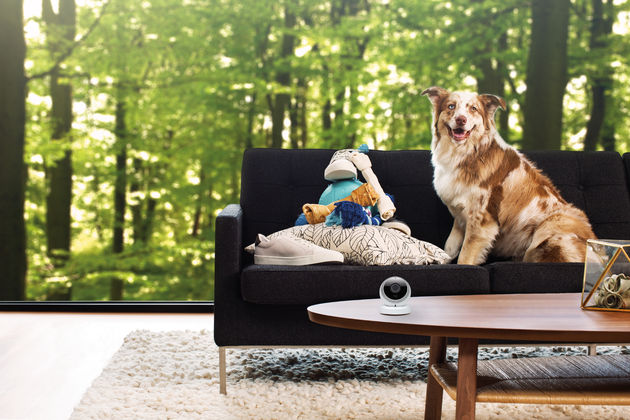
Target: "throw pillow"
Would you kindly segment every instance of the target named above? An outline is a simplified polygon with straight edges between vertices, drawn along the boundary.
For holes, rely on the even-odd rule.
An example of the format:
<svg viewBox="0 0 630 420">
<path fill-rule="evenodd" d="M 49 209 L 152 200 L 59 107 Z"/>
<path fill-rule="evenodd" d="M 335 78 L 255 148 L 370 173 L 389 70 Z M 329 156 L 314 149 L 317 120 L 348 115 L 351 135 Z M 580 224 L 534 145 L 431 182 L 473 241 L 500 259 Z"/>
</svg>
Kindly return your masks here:
<svg viewBox="0 0 630 420">
<path fill-rule="evenodd" d="M 437 263 L 442 264 L 449 261 L 448 255 L 440 248 L 432 244 L 414 238 L 394 229 L 370 225 L 362 225 L 350 228 L 344 228 L 340 226 L 327 226 L 323 223 L 296 226 L 267 235 L 268 239 L 279 236 L 291 236 L 307 240 L 319 246 L 343 253 L 346 263 L 362 265 L 379 265 L 412 264 L 420 265 Z M 254 245 L 252 244 L 245 249 L 253 253 Z"/>
</svg>

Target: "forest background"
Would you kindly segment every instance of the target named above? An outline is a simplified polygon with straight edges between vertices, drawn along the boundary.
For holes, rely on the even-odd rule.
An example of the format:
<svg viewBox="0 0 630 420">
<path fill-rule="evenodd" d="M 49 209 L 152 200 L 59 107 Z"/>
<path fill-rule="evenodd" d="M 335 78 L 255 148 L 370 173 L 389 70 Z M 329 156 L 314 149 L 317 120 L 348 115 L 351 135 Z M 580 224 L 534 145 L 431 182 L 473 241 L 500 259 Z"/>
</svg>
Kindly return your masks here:
<svg viewBox="0 0 630 420">
<path fill-rule="evenodd" d="M 431 107 L 419 93 L 430 85 L 492 93 L 505 98 L 508 109 L 497 114 L 498 129 L 506 140 L 520 149 L 630 150 L 629 3 L 624 0 L 277 0 L 2 0 L 0 6 L 0 260 L 4 273 L 0 286 L 0 300 L 213 300 L 214 217 L 229 203 L 238 202 L 242 151 L 254 147 L 350 149 L 366 142 L 372 149 L 429 149 Z"/>
</svg>

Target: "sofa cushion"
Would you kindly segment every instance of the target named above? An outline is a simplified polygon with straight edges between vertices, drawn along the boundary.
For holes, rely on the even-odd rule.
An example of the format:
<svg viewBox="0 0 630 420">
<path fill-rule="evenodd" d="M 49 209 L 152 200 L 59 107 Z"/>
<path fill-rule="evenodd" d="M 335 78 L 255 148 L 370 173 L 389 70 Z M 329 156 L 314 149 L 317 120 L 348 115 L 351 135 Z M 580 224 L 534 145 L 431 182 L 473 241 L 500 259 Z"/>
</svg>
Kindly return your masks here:
<svg viewBox="0 0 630 420">
<path fill-rule="evenodd" d="M 380 284 L 387 278 L 394 275 L 404 277 L 410 284 L 413 296 L 490 293 L 490 282 L 488 272 L 484 267 L 447 264 L 420 266 L 409 265 L 386 266 L 319 265 L 309 266 L 283 266 L 251 265 L 245 268 L 241 275 L 241 292 L 244 300 L 251 303 L 268 304 L 308 305 L 330 301 L 357 299 L 378 298 Z"/>
<path fill-rule="evenodd" d="M 327 226 L 323 223 L 318 224 L 297 226 L 282 230 L 268 235 L 269 239 L 286 236 L 299 238 L 313 243 L 321 247 L 342 253 L 345 259 L 345 263 L 369 266 L 378 265 L 411 264 L 428 264 L 437 263 L 442 264 L 450 260 L 449 256 L 441 249 L 434 245 L 409 236 L 399 231 L 381 226 L 363 225 L 347 228 L 339 226 Z M 247 251 L 253 253 L 255 249 L 253 244 L 246 247 Z"/>
<path fill-rule="evenodd" d="M 512 262 L 495 262 L 484 266 L 490 273 L 490 289 L 492 293 L 547 293 L 582 292 L 584 263 L 534 263 Z"/>
</svg>

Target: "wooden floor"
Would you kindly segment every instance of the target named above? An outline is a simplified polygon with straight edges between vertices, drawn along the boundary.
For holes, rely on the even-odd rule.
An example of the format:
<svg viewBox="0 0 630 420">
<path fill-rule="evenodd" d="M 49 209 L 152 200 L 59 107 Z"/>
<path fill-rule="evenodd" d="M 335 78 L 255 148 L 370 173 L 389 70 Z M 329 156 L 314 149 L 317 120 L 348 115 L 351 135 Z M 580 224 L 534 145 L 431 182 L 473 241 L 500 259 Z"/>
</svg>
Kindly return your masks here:
<svg viewBox="0 0 630 420">
<path fill-rule="evenodd" d="M 66 420 L 85 391 L 121 345 L 125 336 L 133 330 L 144 329 L 157 331 L 166 330 L 213 330 L 213 315 L 203 314 L 105 314 L 0 312 L 0 419 L 5 420 L 27 419 L 32 420 Z"/>
</svg>

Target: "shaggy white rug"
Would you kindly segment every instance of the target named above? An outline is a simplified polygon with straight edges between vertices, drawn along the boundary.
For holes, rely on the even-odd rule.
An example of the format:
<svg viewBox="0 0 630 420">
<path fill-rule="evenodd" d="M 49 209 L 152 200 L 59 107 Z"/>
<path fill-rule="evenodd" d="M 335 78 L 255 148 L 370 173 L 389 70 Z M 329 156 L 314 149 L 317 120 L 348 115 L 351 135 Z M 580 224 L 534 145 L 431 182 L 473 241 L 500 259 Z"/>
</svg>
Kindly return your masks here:
<svg viewBox="0 0 630 420">
<path fill-rule="evenodd" d="M 154 332 L 141 330 L 131 333 L 98 378 L 87 391 L 73 413 L 71 419 L 384 419 L 416 419 L 423 418 L 428 349 L 248 349 L 228 350 L 228 395 L 219 395 L 218 352 L 211 331 L 188 331 Z M 477 404 L 477 419 L 630 419 L 630 406 L 598 406 Z M 585 354 L 585 347 L 517 347 L 480 349 L 480 359 L 559 354 Z M 455 403 L 444 393 L 443 418 L 454 418 Z M 630 353 L 627 347 L 599 347 L 600 353 Z M 456 349 L 449 349 L 448 358 L 456 358 Z"/>
</svg>

